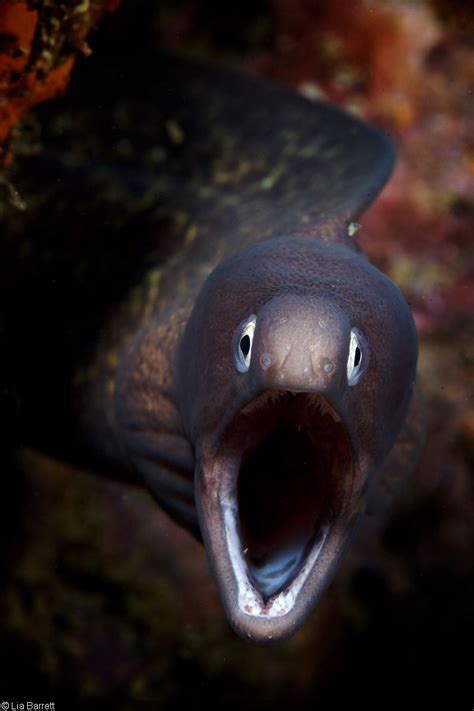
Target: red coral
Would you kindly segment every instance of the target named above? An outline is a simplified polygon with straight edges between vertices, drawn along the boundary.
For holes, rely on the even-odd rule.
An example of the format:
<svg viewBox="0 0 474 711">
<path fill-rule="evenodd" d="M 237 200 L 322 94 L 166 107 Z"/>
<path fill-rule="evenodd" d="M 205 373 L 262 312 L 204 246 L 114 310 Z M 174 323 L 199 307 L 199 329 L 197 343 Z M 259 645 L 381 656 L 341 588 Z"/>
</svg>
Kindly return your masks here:
<svg viewBox="0 0 474 711">
<path fill-rule="evenodd" d="M 87 0 L 73 0 L 54 4 L 41 0 L 35 1 L 21 0 L 17 2 L 0 2 L 0 165 L 5 165 L 12 159 L 7 144 L 11 129 L 25 117 L 30 108 L 63 92 L 67 85 L 77 52 L 87 52 L 86 37 L 91 27 L 106 13 L 115 10 L 121 0 L 104 0 L 92 3 Z"/>
<path fill-rule="evenodd" d="M 276 50 L 259 56 L 252 65 L 259 72 L 297 87 L 310 97 L 323 96 L 378 123 L 396 137 L 399 161 L 395 175 L 380 198 L 364 216 L 360 238 L 366 251 L 399 282 L 410 300 L 421 330 L 431 330 L 448 325 L 455 316 L 466 317 L 474 311 L 474 257 L 472 247 L 474 223 L 474 115 L 472 109 L 474 86 L 474 53 L 471 45 L 440 22 L 428 5 L 399 2 L 376 2 L 365 0 L 324 2 L 320 0 L 272 0 L 278 22 Z"/>
</svg>

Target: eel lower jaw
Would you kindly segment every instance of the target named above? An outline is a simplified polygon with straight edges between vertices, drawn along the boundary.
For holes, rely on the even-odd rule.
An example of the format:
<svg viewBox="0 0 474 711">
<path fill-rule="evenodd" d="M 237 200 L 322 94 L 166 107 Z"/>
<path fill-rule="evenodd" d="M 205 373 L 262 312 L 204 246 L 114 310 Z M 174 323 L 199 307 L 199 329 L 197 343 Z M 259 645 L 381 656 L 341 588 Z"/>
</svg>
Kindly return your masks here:
<svg viewBox="0 0 474 711">
<path fill-rule="evenodd" d="M 293 634 L 306 618 L 330 582 L 345 547 L 355 519 L 353 501 L 354 459 L 349 434 L 340 417 L 323 396 L 313 393 L 296 393 L 285 391 L 268 391 L 251 402 L 238 413 L 224 433 L 216 453 L 201 460 L 196 479 L 196 497 L 205 546 L 229 617 L 235 629 L 241 636 L 265 643 L 279 641 Z"/>
</svg>

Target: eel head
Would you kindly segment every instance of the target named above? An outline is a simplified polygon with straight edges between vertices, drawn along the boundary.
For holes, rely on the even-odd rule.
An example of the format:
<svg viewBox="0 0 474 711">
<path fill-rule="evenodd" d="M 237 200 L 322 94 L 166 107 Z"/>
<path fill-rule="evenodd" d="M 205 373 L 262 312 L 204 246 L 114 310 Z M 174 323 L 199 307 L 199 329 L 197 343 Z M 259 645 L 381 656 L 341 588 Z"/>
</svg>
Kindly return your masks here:
<svg viewBox="0 0 474 711">
<path fill-rule="evenodd" d="M 381 325 L 346 306 L 343 299 L 313 282 L 308 289 L 298 273 L 293 284 L 286 273 L 280 289 L 264 289 L 263 274 L 245 294 L 247 315 L 236 324 L 236 316 L 225 311 L 226 291 L 232 284 L 212 280 L 206 297 L 196 306 L 181 347 L 182 380 L 187 394 L 180 407 L 188 413 L 187 433 L 195 448 L 195 499 L 204 543 L 230 622 L 241 636 L 267 644 L 289 637 L 303 622 L 331 581 L 355 527 L 365 510 L 370 478 L 392 445 L 403 418 L 416 360 L 416 348 L 408 317 L 406 337 L 395 354 L 385 355 L 392 348 L 389 335 L 376 334 Z M 391 288 L 379 280 L 375 311 L 387 300 Z M 393 365 L 393 382 L 378 373 L 386 366 Z M 357 280 L 357 269 L 349 269 L 350 289 Z M 367 263 L 363 261 L 361 280 L 367 282 Z M 219 298 L 208 301 L 217 286 Z"/>
</svg>

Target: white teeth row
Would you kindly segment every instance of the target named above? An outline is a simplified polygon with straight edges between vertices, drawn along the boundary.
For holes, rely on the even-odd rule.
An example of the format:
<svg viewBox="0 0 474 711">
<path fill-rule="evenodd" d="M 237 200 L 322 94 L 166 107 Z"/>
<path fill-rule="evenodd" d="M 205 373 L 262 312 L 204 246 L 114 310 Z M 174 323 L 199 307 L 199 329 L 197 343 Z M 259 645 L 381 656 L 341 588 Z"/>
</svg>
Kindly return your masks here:
<svg viewBox="0 0 474 711">
<path fill-rule="evenodd" d="M 322 527 L 320 539 L 311 551 L 305 563 L 289 587 L 271 599 L 265 604 L 260 594 L 251 583 L 247 571 L 247 567 L 242 554 L 240 540 L 238 533 L 236 511 L 235 506 L 224 505 L 224 517 L 227 547 L 238 589 L 238 603 L 240 611 L 244 614 L 256 617 L 275 618 L 284 616 L 291 611 L 308 576 L 316 563 L 327 537 L 329 530 L 328 526 Z"/>
<path fill-rule="evenodd" d="M 335 411 L 323 397 L 319 396 L 310 399 L 310 404 L 313 408 L 318 409 L 320 414 L 324 416 L 328 415 L 332 418 L 334 422 L 340 423 L 341 419 Z"/>
<path fill-rule="evenodd" d="M 249 415 L 259 409 L 274 405 L 279 400 L 292 391 L 266 391 L 266 392 L 253 401 L 247 404 L 241 411 L 242 414 Z M 319 395 L 309 396 L 309 403 L 312 408 L 319 409 L 321 416 L 329 415 L 335 423 L 340 423 L 341 419 L 339 416 L 324 398 Z M 293 395 L 299 394 L 295 392 Z"/>
<path fill-rule="evenodd" d="M 254 410 L 262 409 L 270 405 L 273 405 L 287 393 L 280 391 L 267 391 L 264 393 L 255 400 L 247 404 L 241 411 L 241 413 L 246 415 L 251 414 Z"/>
</svg>

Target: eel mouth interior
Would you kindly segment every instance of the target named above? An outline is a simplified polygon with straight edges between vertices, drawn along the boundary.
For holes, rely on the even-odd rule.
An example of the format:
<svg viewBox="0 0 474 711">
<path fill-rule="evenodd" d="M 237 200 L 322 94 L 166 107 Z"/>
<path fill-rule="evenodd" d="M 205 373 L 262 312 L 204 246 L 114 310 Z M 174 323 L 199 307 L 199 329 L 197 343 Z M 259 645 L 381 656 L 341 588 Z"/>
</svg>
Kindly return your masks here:
<svg viewBox="0 0 474 711">
<path fill-rule="evenodd" d="M 268 391 L 244 407 L 231 424 L 225 436 L 227 446 L 240 452 L 240 461 L 234 495 L 236 500 L 228 509 L 232 518 L 227 517 L 227 537 L 230 556 L 239 587 L 240 607 L 248 614 L 272 616 L 285 614 L 294 603 L 298 592 L 313 567 L 334 522 L 341 510 L 344 494 L 352 483 L 352 449 L 347 431 L 339 416 L 324 397 L 318 394 L 281 391 Z"/>
</svg>

